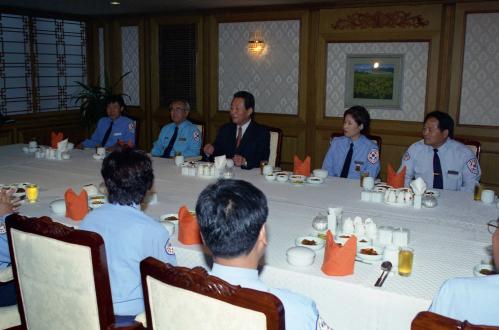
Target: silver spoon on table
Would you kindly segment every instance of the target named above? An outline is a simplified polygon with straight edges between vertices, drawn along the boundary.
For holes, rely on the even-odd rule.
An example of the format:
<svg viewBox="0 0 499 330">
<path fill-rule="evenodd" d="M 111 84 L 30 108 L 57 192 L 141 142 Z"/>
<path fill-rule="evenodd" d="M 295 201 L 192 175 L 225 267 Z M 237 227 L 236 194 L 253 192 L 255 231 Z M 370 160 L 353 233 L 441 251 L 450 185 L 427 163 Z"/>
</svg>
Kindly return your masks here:
<svg viewBox="0 0 499 330">
<path fill-rule="evenodd" d="M 381 264 L 381 268 L 383 271 L 381 275 L 380 275 L 375 284 L 376 287 L 381 287 L 384 281 L 388 275 L 392 268 L 392 263 L 389 261 L 385 261 Z M 385 274 L 386 272 L 386 276 Z"/>
</svg>

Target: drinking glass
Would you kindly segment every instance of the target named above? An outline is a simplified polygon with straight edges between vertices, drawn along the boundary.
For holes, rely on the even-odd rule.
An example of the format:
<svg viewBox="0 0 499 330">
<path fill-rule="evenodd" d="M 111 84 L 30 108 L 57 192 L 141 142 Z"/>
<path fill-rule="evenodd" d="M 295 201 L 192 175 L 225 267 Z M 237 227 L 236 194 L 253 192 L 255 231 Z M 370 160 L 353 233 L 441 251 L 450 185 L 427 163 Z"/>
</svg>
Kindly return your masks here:
<svg viewBox="0 0 499 330">
<path fill-rule="evenodd" d="M 476 201 L 480 201 L 481 199 L 482 190 L 483 188 L 481 184 L 479 183 L 477 183 L 474 188 L 474 200 Z"/>
<path fill-rule="evenodd" d="M 360 175 L 360 187 L 363 187 L 364 178 L 369 177 L 369 172 L 361 172 Z"/>
<path fill-rule="evenodd" d="M 399 275 L 404 276 L 410 276 L 412 272 L 414 254 L 414 250 L 412 248 L 406 247 L 402 247 L 399 252 L 398 265 L 398 269 Z"/>
<path fill-rule="evenodd" d="M 38 197 L 38 186 L 35 184 L 30 184 L 26 186 L 26 196 L 29 203 L 34 203 L 37 201 Z"/>
</svg>

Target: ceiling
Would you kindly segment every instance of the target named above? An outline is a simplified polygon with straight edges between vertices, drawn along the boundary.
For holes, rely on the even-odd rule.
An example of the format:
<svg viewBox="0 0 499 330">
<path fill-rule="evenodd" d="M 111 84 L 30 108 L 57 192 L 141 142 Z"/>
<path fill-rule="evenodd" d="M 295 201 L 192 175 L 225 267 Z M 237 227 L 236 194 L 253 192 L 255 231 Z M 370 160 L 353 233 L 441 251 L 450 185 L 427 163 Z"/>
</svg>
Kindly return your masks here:
<svg viewBox="0 0 499 330">
<path fill-rule="evenodd" d="M 399 1 L 391 0 L 323 0 L 120 0 L 120 5 L 114 5 L 110 4 L 110 0 L 0 0 L 0 7 L 59 13 L 82 15 L 112 15 L 165 12 L 178 11 L 206 10 L 218 8 L 230 8 L 264 6 L 293 5 L 331 4 L 372 3 L 386 2 L 399 3 L 412 1 L 406 0 Z"/>
</svg>

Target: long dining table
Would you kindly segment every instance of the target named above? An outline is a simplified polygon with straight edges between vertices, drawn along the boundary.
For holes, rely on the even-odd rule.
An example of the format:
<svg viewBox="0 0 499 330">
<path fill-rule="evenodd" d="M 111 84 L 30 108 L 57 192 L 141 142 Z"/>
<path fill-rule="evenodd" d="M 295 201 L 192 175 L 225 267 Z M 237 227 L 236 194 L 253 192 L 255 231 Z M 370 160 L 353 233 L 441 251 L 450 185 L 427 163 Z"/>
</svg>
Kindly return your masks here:
<svg viewBox="0 0 499 330">
<path fill-rule="evenodd" d="M 262 280 L 270 286 L 289 289 L 314 299 L 321 315 L 329 325 L 338 330 L 374 329 L 393 330 L 409 329 L 412 320 L 418 312 L 427 310 L 440 285 L 448 278 L 473 276 L 473 267 L 491 254 L 491 237 L 486 228 L 487 221 L 498 218 L 499 212 L 495 204 L 486 205 L 473 200 L 472 193 L 448 191 L 440 191 L 437 207 L 416 209 L 360 201 L 361 189 L 358 180 L 328 177 L 323 184 L 293 185 L 287 182 L 267 182 L 258 169 L 248 170 L 234 169 L 235 178 L 249 181 L 264 192 L 268 199 L 269 214 L 266 226 L 269 242 L 260 273 Z M 295 238 L 313 233 L 312 220 L 319 214 L 325 214 L 328 207 L 343 207 L 343 218 L 359 216 L 365 219 L 369 217 L 379 226 L 387 226 L 407 229 L 409 233 L 409 246 L 414 249 L 414 263 L 412 276 L 402 277 L 395 272 L 391 273 L 382 287 L 375 287 L 374 283 L 381 273 L 380 263 L 368 264 L 355 262 L 353 274 L 348 276 L 328 276 L 321 271 L 324 249 L 318 251 L 312 266 L 300 267 L 290 265 L 286 259 L 286 251 L 295 244 Z M 93 150 L 72 150 L 70 160 L 56 160 L 36 159 L 33 154 L 27 154 L 22 151 L 23 145 L 0 146 L 0 183 L 7 184 L 22 182 L 31 182 L 39 185 L 39 202 L 22 204 L 19 213 L 31 216 L 46 215 L 66 225 L 77 227 L 79 223 L 63 216 L 52 213 L 49 206 L 52 201 L 63 198 L 65 192 L 69 187 L 78 192 L 85 184 L 99 185 L 102 181 L 100 170 L 102 161 L 92 159 Z M 155 219 L 166 213 L 176 213 L 182 204 L 194 210 L 198 194 L 202 189 L 216 180 L 182 175 L 181 170 L 171 159 L 154 158 L 155 188 L 158 202 L 147 206 L 143 211 Z M 196 266 L 210 267 L 210 259 L 201 245 L 184 245 L 179 242 L 175 233 L 172 239 L 179 265 L 191 267 Z"/>
</svg>

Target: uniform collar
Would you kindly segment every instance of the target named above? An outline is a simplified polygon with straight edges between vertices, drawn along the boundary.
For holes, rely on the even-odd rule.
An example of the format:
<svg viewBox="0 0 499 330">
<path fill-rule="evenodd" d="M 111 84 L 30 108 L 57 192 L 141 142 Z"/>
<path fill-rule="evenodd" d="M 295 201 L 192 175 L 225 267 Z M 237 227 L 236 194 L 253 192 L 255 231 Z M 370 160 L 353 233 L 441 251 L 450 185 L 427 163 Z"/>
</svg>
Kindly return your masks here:
<svg viewBox="0 0 499 330">
<path fill-rule="evenodd" d="M 229 279 L 229 278 L 234 279 L 243 279 L 247 280 L 258 281 L 258 269 L 253 269 L 237 267 L 226 266 L 214 263 L 212 269 L 212 275 L 217 276 L 223 274 L 223 277 Z"/>
<path fill-rule="evenodd" d="M 188 124 L 189 123 L 190 123 L 187 119 L 185 120 L 178 125 L 179 129 Z M 174 125 L 176 124 L 174 123 L 173 123 Z"/>
</svg>

